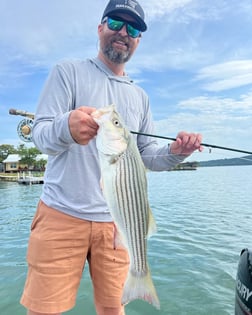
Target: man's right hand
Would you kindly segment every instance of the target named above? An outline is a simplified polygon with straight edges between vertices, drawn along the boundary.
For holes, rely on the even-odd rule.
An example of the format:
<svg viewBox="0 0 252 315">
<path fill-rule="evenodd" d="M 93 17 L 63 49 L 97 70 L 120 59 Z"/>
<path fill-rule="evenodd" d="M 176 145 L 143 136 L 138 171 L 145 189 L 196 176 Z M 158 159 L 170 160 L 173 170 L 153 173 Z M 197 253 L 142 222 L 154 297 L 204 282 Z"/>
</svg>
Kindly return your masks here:
<svg viewBox="0 0 252 315">
<path fill-rule="evenodd" d="M 96 136 L 98 128 L 99 127 L 94 120 L 90 114 L 96 110 L 96 108 L 84 106 L 82 106 L 70 112 L 69 121 L 69 126 L 72 137 L 78 144 L 85 145 L 94 137 Z"/>
</svg>

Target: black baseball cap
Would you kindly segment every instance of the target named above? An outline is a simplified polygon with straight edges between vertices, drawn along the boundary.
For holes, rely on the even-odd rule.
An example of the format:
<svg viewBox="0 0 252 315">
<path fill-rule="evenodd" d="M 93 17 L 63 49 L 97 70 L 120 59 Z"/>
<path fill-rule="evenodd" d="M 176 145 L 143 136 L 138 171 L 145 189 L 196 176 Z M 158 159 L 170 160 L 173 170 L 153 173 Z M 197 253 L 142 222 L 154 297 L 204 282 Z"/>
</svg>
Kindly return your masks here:
<svg viewBox="0 0 252 315">
<path fill-rule="evenodd" d="M 147 30 L 147 26 L 144 20 L 145 16 L 144 12 L 142 8 L 139 3 L 135 0 L 110 0 L 106 7 L 102 17 L 102 21 L 106 16 L 114 16 L 118 13 L 123 13 L 127 14 L 131 16 L 136 20 L 139 27 L 139 30 L 143 32 Z"/>
</svg>

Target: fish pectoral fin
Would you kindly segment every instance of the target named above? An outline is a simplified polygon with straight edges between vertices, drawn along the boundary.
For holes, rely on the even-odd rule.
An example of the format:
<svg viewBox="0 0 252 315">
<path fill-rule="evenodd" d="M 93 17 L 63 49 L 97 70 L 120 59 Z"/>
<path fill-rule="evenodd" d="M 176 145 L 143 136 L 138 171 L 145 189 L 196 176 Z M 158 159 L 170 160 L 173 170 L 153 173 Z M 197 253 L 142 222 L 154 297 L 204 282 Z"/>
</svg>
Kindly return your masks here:
<svg viewBox="0 0 252 315">
<path fill-rule="evenodd" d="M 149 211 L 149 219 L 148 228 L 147 237 L 149 237 L 156 233 L 157 232 L 157 228 L 155 219 L 151 210 L 150 208 Z"/>
<path fill-rule="evenodd" d="M 112 164 L 116 163 L 120 157 L 122 155 L 120 154 L 115 154 L 111 155 L 111 156 L 109 160 L 109 163 Z"/>
<path fill-rule="evenodd" d="M 115 224 L 114 225 L 114 249 L 118 248 L 119 247 L 125 247 L 125 242 L 123 240 L 122 236 L 117 228 Z"/>
</svg>

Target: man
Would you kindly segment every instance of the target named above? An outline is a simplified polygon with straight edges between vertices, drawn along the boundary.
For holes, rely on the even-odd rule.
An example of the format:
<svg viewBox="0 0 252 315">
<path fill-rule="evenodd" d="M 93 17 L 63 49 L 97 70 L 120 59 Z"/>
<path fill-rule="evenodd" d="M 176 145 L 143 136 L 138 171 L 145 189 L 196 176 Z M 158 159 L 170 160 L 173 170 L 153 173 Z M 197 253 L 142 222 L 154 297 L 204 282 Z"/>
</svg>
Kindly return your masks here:
<svg viewBox="0 0 252 315">
<path fill-rule="evenodd" d="M 41 151 L 49 155 L 42 195 L 32 224 L 27 256 L 28 266 L 27 280 L 21 302 L 28 310 L 28 315 L 47 314 L 61 314 L 74 306 L 77 292 L 85 262 L 88 260 L 90 273 L 93 285 L 96 311 L 98 315 L 124 315 L 124 308 L 121 304 L 122 291 L 128 270 L 128 255 L 123 247 L 114 248 L 114 226 L 100 187 L 100 172 L 95 140 L 98 127 L 90 114 L 97 108 L 114 103 L 128 127 L 132 130 L 148 133 L 153 132 L 153 124 L 147 95 L 142 89 L 135 85 L 125 72 L 124 66 L 136 49 L 141 39 L 141 33 L 147 29 L 144 19 L 144 11 L 136 0 L 111 0 L 105 9 L 98 31 L 100 46 L 98 57 L 91 60 L 66 62 L 57 65 L 52 71 L 45 86 L 38 105 L 33 131 L 34 142 Z M 146 167 L 154 171 L 168 170 L 196 150 L 201 150 L 201 135 L 181 132 L 170 146 L 159 147 L 153 138 L 142 136 L 136 137 L 137 144 Z"/>
</svg>

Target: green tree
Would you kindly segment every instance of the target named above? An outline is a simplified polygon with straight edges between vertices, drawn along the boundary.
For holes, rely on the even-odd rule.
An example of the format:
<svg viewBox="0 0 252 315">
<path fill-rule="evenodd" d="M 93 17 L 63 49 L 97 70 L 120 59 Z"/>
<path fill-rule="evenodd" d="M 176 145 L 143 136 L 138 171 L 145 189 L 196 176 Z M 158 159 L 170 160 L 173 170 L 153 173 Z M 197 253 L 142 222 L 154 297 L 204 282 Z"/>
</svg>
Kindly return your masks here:
<svg viewBox="0 0 252 315">
<path fill-rule="evenodd" d="M 21 157 L 20 162 L 28 166 L 28 168 L 35 165 L 36 163 L 36 156 L 41 153 L 37 148 L 33 147 L 29 148 L 25 147 L 25 145 L 21 144 L 18 149 L 18 153 L 20 156 Z"/>
<path fill-rule="evenodd" d="M 47 163 L 47 160 L 43 159 L 39 159 L 41 160 L 36 160 L 34 164 L 34 167 L 38 170 L 44 170 Z"/>
<path fill-rule="evenodd" d="M 13 145 L 5 144 L 1 145 L 0 146 L 0 163 L 7 158 L 9 154 L 13 154 L 17 153 L 17 151 Z"/>
</svg>

